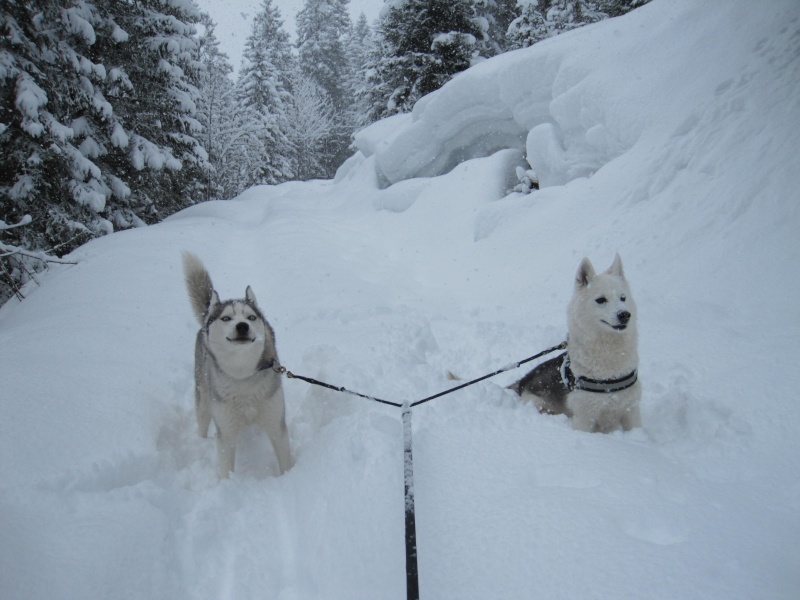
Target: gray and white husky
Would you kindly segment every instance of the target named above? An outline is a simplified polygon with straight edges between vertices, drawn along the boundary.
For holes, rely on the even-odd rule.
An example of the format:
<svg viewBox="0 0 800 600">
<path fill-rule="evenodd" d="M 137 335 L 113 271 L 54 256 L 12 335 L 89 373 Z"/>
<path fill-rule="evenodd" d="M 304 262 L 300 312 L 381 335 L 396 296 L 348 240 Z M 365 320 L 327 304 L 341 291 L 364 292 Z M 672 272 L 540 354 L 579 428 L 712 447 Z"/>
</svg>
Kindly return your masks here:
<svg viewBox="0 0 800 600">
<path fill-rule="evenodd" d="M 605 273 L 597 274 L 588 258 L 583 259 L 577 272 L 573 296 L 568 307 L 568 349 L 566 353 L 542 363 L 511 387 L 524 399 L 533 401 L 541 413 L 564 414 L 571 416 L 574 429 L 592 432 L 608 432 L 619 429 L 627 430 L 641 426 L 640 407 L 641 385 L 638 379 L 638 362 L 636 308 L 629 285 L 625 277 L 619 254 Z"/>
<path fill-rule="evenodd" d="M 186 284 L 193 311 L 201 326 L 197 334 L 195 348 L 195 401 L 198 430 L 201 437 L 207 437 L 211 418 L 215 422 L 219 478 L 227 478 L 234 467 L 237 438 L 242 430 L 249 425 L 260 426 L 268 435 L 278 460 L 281 473 L 286 472 L 293 465 L 285 416 L 285 404 L 280 375 L 276 370 L 278 363 L 274 332 L 260 310 L 251 287 L 247 287 L 244 299 L 221 301 L 213 286 L 210 276 L 199 258 L 192 254 L 183 253 L 183 265 Z"/>
</svg>

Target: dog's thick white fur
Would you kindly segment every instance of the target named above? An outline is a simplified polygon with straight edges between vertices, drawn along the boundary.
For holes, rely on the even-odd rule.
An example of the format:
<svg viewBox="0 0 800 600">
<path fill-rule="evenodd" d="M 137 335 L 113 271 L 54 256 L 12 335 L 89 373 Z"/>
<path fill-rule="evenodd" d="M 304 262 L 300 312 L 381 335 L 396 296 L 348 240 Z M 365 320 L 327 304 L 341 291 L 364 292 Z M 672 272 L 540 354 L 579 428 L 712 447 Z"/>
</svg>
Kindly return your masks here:
<svg viewBox="0 0 800 600">
<path fill-rule="evenodd" d="M 641 385 L 638 379 L 638 350 L 637 309 L 624 273 L 621 258 L 617 254 L 612 266 L 605 272 L 598 275 L 587 258 L 583 259 L 577 271 L 573 295 L 568 308 L 568 350 L 565 354 L 542 363 L 511 387 L 525 400 L 533 401 L 541 413 L 566 414 L 571 417 L 574 429 L 592 432 L 608 432 L 618 429 L 628 430 L 641 426 L 640 406 Z M 618 391 L 592 391 L 581 389 L 587 380 L 593 380 L 596 388 L 614 389 L 628 386 Z M 619 385 L 607 383 L 624 379 L 624 384 Z"/>
<path fill-rule="evenodd" d="M 598 275 L 587 257 L 581 262 L 576 277 L 574 293 L 568 308 L 568 351 L 572 372 L 576 378 L 586 377 L 595 380 L 609 380 L 623 377 L 638 370 L 638 348 L 637 309 L 624 273 L 621 259 L 618 253 L 611 267 L 605 272 Z M 585 431 L 609 432 L 621 428 L 625 430 L 641 426 L 640 408 L 641 386 L 638 378 L 631 387 L 618 392 L 602 393 L 575 389 L 567 395 L 566 405 L 572 416 L 573 428 Z"/>
<path fill-rule="evenodd" d="M 247 287 L 244 299 L 221 301 L 213 286 L 210 276 L 198 257 L 184 252 L 183 261 L 185 279 L 193 311 L 201 326 L 197 334 L 195 348 L 195 402 L 198 431 L 201 437 L 207 437 L 211 419 L 215 422 L 219 478 L 227 478 L 234 468 L 237 439 L 246 426 L 257 425 L 266 432 L 274 449 L 282 474 L 291 468 L 293 463 L 285 417 L 285 404 L 280 375 L 271 367 L 279 365 L 273 330 L 259 309 L 252 288 Z"/>
</svg>

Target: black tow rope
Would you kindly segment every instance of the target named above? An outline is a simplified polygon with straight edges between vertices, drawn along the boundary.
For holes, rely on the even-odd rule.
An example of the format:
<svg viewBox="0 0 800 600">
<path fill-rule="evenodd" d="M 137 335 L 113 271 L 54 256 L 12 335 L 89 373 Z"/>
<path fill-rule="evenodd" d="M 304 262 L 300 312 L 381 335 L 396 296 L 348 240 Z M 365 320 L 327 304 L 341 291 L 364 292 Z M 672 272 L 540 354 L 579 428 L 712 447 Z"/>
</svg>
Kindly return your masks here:
<svg viewBox="0 0 800 600">
<path fill-rule="evenodd" d="M 414 407 L 455 392 L 500 374 L 517 368 L 527 363 L 567 347 L 566 340 L 558 345 L 538 353 L 532 356 L 506 366 L 490 373 L 422 399 L 410 403 L 409 407 Z M 399 408 L 404 408 L 406 404 L 383 399 L 373 396 L 353 391 L 341 386 L 337 386 L 309 377 L 295 374 L 272 361 L 265 366 L 272 369 L 281 374 L 285 374 L 289 379 L 298 379 L 317 386 Z"/>
<path fill-rule="evenodd" d="M 401 408 L 405 405 L 391 401 L 352 391 L 344 387 L 339 387 L 308 377 L 300 375 L 297 375 L 281 367 L 278 372 L 284 373 L 289 379 L 298 379 L 317 386 L 344 393 L 392 406 Z"/>
<path fill-rule="evenodd" d="M 535 355 L 511 364 L 490 373 L 428 397 L 409 403 L 399 403 L 352 391 L 344 387 L 339 387 L 308 377 L 297 375 L 272 361 L 264 366 L 293 379 L 298 379 L 311 384 L 402 409 L 402 419 L 404 450 L 404 497 L 405 519 L 406 577 L 407 600 L 419 600 L 419 591 L 414 493 L 411 408 L 452 393 L 507 371 L 515 369 L 522 365 L 567 347 L 567 341 L 539 353 Z"/>
<path fill-rule="evenodd" d="M 419 589 L 416 534 L 415 509 L 415 498 L 413 476 L 412 434 L 411 411 L 411 406 L 408 404 L 403 407 L 402 417 L 404 448 L 404 494 L 405 528 L 406 572 L 406 580 L 407 600 L 419 600 Z"/>
</svg>

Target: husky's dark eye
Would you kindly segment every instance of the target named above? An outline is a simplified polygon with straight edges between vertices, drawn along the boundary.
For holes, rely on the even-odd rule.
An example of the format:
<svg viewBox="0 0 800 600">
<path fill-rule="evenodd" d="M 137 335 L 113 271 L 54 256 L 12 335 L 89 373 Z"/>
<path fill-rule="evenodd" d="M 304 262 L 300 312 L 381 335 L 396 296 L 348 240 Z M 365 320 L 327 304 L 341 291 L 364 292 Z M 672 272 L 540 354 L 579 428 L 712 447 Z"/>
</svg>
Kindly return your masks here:
<svg viewBox="0 0 800 600">
<path fill-rule="evenodd" d="M 627 299 L 625 295 L 623 295 L 619 297 L 622 302 L 626 302 L 626 298 Z"/>
<path fill-rule="evenodd" d="M 220 320 L 224 322 L 226 322 L 231 321 L 231 317 L 227 316 L 222 316 Z"/>
<path fill-rule="evenodd" d="M 252 321 L 251 322 L 256 320 L 256 317 L 253 315 L 251 315 L 246 318 L 250 321 Z"/>
<path fill-rule="evenodd" d="M 607 299 L 604 297 L 600 297 L 595 300 L 596 302 L 596 303 L 601 305 L 607 303 Z"/>
</svg>

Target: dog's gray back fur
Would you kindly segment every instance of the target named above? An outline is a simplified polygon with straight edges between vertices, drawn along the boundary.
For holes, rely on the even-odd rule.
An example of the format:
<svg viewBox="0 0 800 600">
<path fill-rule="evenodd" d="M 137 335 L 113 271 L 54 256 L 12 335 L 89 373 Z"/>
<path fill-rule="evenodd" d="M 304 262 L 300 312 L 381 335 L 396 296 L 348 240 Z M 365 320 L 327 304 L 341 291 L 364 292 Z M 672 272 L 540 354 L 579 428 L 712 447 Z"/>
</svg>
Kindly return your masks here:
<svg viewBox="0 0 800 600">
<path fill-rule="evenodd" d="M 510 387 L 521 396 L 527 398 L 532 397 L 539 411 L 548 414 L 560 414 L 564 413 L 571 416 L 566 406 L 566 400 L 569 393 L 569 389 L 562 376 L 562 366 L 566 356 L 561 354 L 538 365 L 521 379 Z"/>
</svg>

